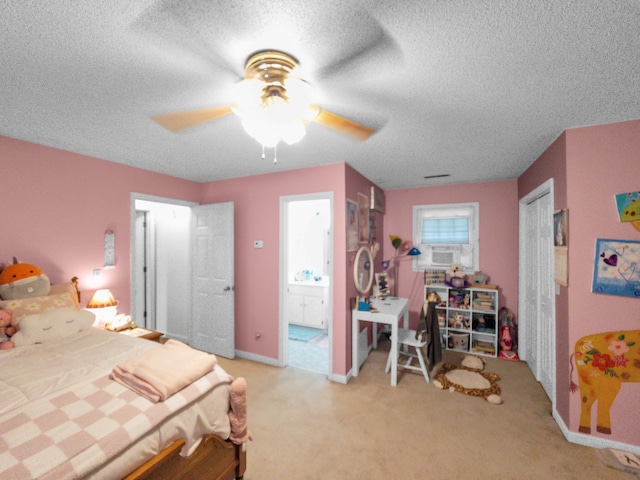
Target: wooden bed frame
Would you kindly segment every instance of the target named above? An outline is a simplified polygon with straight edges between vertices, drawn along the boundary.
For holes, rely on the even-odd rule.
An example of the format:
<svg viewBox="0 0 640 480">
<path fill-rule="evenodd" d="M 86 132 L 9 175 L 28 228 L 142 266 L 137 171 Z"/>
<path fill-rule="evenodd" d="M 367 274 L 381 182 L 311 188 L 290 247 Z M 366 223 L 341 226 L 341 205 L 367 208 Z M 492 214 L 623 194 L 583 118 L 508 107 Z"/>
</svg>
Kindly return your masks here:
<svg viewBox="0 0 640 480">
<path fill-rule="evenodd" d="M 210 434 L 204 437 L 194 452 L 188 457 L 181 456 L 180 452 L 185 443 L 185 440 L 177 440 L 125 477 L 125 480 L 175 480 L 186 479 L 227 480 L 242 479 L 246 468 L 246 452 L 243 446 L 237 445 L 228 440 L 224 440 L 216 435 Z M 81 299 L 77 276 L 70 279 L 76 290 L 79 303 Z"/>
<path fill-rule="evenodd" d="M 236 445 L 215 435 L 206 435 L 193 453 L 187 457 L 182 457 L 179 453 L 185 442 L 182 440 L 178 440 L 128 475 L 124 480 L 168 480 L 191 479 L 230 480 L 243 478 L 246 467 L 246 453 L 242 446 Z"/>
</svg>

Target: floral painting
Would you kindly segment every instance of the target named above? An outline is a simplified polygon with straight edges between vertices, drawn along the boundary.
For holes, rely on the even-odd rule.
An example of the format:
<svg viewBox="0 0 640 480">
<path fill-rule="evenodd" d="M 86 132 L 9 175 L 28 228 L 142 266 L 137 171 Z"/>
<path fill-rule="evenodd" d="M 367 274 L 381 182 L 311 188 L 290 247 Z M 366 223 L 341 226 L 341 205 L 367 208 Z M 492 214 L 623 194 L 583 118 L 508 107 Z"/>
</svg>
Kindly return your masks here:
<svg viewBox="0 0 640 480">
<path fill-rule="evenodd" d="M 598 239 L 596 245 L 592 292 L 640 298 L 640 241 Z"/>
</svg>

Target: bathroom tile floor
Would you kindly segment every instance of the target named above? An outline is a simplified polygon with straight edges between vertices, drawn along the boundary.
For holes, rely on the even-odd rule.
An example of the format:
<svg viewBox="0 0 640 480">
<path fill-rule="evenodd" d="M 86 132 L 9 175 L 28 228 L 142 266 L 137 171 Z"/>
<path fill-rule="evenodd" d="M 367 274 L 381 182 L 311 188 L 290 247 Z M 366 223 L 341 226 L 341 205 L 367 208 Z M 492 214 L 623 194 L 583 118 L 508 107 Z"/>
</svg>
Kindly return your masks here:
<svg viewBox="0 0 640 480">
<path fill-rule="evenodd" d="M 326 336 L 319 329 L 319 335 L 313 338 L 309 341 L 301 341 L 289 339 L 288 344 L 288 366 L 326 375 L 328 372 L 328 355 L 327 340 Z"/>
</svg>

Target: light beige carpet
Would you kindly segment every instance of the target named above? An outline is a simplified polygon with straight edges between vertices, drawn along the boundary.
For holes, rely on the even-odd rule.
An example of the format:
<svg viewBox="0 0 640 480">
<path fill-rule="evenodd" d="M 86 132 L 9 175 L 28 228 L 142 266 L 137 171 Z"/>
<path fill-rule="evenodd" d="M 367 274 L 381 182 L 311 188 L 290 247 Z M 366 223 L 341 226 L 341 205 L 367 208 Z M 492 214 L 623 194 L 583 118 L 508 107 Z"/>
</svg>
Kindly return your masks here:
<svg viewBox="0 0 640 480">
<path fill-rule="evenodd" d="M 397 387 L 390 387 L 389 378 L 384 372 L 389 342 L 383 341 L 365 362 L 359 376 L 346 385 L 329 382 L 325 376 L 290 367 L 277 368 L 242 359 L 230 360 L 219 358 L 220 363 L 234 376 L 245 376 L 248 384 L 248 419 L 253 441 L 248 446 L 246 480 L 420 479 L 488 479 L 497 480 L 586 479 L 633 480 L 633 476 L 607 468 L 599 457 L 597 450 L 567 442 L 552 417 L 550 401 L 524 363 L 487 358 L 486 370 L 500 374 L 503 404 L 497 407 L 480 398 L 438 389 L 425 381 L 421 374 L 412 372 L 400 373 Z M 444 361 L 459 362 L 459 355 L 445 351 Z"/>
</svg>

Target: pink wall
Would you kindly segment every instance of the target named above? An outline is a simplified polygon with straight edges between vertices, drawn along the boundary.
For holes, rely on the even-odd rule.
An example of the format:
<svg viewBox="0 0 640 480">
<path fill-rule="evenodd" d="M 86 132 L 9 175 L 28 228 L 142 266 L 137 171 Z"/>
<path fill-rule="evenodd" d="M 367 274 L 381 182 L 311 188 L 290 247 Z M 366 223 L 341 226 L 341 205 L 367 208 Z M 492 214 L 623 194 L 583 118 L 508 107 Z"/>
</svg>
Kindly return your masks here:
<svg viewBox="0 0 640 480">
<path fill-rule="evenodd" d="M 236 287 L 236 346 L 239 350 L 274 359 L 278 358 L 279 336 L 279 289 L 280 197 L 330 191 L 334 194 L 334 266 L 333 289 L 334 294 L 333 313 L 333 372 L 338 375 L 346 375 L 351 368 L 351 314 L 348 299 L 356 294 L 352 279 L 353 258 L 356 252 L 346 252 L 346 221 L 345 198 L 357 200 L 357 192 L 368 194 L 372 183 L 350 167 L 342 163 L 296 170 L 264 175 L 212 182 L 205 185 L 200 203 L 233 201 L 235 209 Z M 253 242 L 256 238 L 264 241 L 264 249 L 253 249 Z M 377 219 L 382 226 L 382 215 L 378 214 Z"/>
<path fill-rule="evenodd" d="M 554 178 L 554 209 L 568 208 L 568 258 L 569 286 L 560 288 L 560 295 L 556 297 L 556 360 L 557 366 L 556 409 L 569 429 L 577 433 L 580 414 L 580 396 L 569 392 L 570 372 L 569 360 L 577 340 L 585 335 L 609 331 L 639 329 L 640 305 L 635 298 L 591 293 L 596 238 L 640 240 L 640 234 L 631 225 L 618 222 L 614 196 L 619 193 L 640 190 L 640 120 L 566 130 L 519 179 L 519 194 L 520 198 L 548 179 Z M 640 445 L 640 424 L 635 420 L 640 399 L 640 383 L 628 383 L 623 385 L 611 409 L 612 435 L 600 434 L 593 427 L 591 436 L 635 446 Z M 594 421 L 597 406 L 591 411 Z M 577 383 L 575 372 L 572 380 Z"/>
<path fill-rule="evenodd" d="M 14 256 L 23 262 L 38 265 L 56 283 L 67 281 L 73 276 L 78 276 L 83 302 L 87 301 L 97 288 L 110 288 L 119 303 L 119 312 L 128 313 L 130 309 L 130 193 L 134 192 L 193 201 L 198 200 L 199 184 L 114 163 L 0 136 L 0 155 L 2 222 L 6 230 L 0 239 L 0 263 L 5 263 Z M 116 266 L 112 269 L 104 269 L 104 232 L 111 229 L 115 234 Z M 103 269 L 99 277 L 92 276 L 93 269 Z"/>
<path fill-rule="evenodd" d="M 278 359 L 279 203 L 280 196 L 332 191 L 334 196 L 334 372 L 343 376 L 351 369 L 350 316 L 347 299 L 354 294 L 346 251 L 345 202 L 345 179 L 347 171 L 363 185 L 356 190 L 366 193 L 371 184 L 343 163 L 292 171 L 200 184 L 0 136 L 0 165 L 3 177 L 16 179 L 0 190 L 4 222 L 12 228 L 0 241 L 0 261 L 7 261 L 14 255 L 24 262 L 40 265 L 54 283 L 65 281 L 74 276 L 79 277 L 84 303 L 97 288 L 109 287 L 120 302 L 119 312 L 128 313 L 130 309 L 130 192 L 204 203 L 233 201 L 235 206 L 236 298 L 236 336 L 238 349 L 253 354 Z M 102 268 L 105 230 L 113 230 L 116 236 L 116 268 L 103 270 L 99 277 L 93 277 L 92 270 Z M 254 239 L 263 239 L 265 248 L 258 250 L 253 248 Z"/>
<path fill-rule="evenodd" d="M 333 312 L 334 372 L 343 376 L 351 366 L 346 363 L 346 327 L 347 319 L 344 306 L 345 279 L 343 275 L 345 258 L 341 253 L 345 250 L 345 231 L 344 186 L 345 164 L 338 164 L 214 182 L 205 185 L 200 203 L 211 203 L 233 201 L 235 209 L 235 237 L 236 349 L 277 360 L 279 341 L 279 260 L 280 230 L 280 197 L 320 192 L 334 192 L 334 274 L 333 283 L 334 299 Z M 253 240 L 264 240 L 264 249 L 253 249 Z M 258 332 L 261 336 L 256 338 Z"/>
<path fill-rule="evenodd" d="M 640 330 L 640 299 L 591 293 L 591 287 L 596 239 L 605 238 L 640 241 L 640 233 L 629 224 L 619 222 L 614 198 L 616 194 L 640 189 L 640 120 L 567 130 L 567 193 L 569 213 L 569 296 L 569 344 L 572 350 L 577 340 L 584 335 L 615 330 Z M 623 385 L 611 409 L 612 435 L 606 435 L 595 432 L 591 435 L 640 446 L 640 422 L 636 421 L 638 406 L 640 402 L 640 383 L 629 383 Z M 570 428 L 577 431 L 580 412 L 580 400 L 578 394 L 570 397 L 571 413 Z M 568 360 L 568 351 L 563 359 Z"/>
<path fill-rule="evenodd" d="M 385 191 L 387 207 L 382 235 L 383 259 L 392 258 L 394 251 L 388 235 L 398 235 L 404 240 L 410 240 L 412 236 L 412 207 L 418 205 L 479 202 L 480 222 L 480 269 L 489 276 L 490 283 L 500 285 L 499 304 L 508 308 L 517 314 L 518 270 L 518 215 L 517 184 L 515 180 L 426 187 Z M 410 261 L 400 263 L 398 283 L 399 287 L 398 295 L 402 297 L 410 297 L 411 325 L 416 326 L 423 299 L 424 281 L 420 273 L 413 272 Z"/>
<path fill-rule="evenodd" d="M 355 287 L 353 271 L 355 258 L 357 251 L 346 252 L 346 242 L 343 250 L 345 257 L 345 268 L 344 272 L 346 280 L 346 290 L 345 301 L 343 305 L 344 312 L 349 321 L 346 327 L 345 337 L 347 341 L 347 347 L 345 350 L 346 362 L 351 368 L 352 364 L 352 343 L 351 312 L 350 299 L 359 295 Z M 362 194 L 370 198 L 370 191 L 372 183 L 353 168 L 347 167 L 346 172 L 346 198 L 358 204 L 358 194 Z M 376 211 L 375 215 L 376 221 L 376 227 L 375 236 L 371 233 L 368 245 L 376 241 L 382 246 L 384 242 L 382 235 L 384 224 L 384 215 Z M 379 263 L 383 260 L 381 251 L 374 259 L 374 273 L 382 271 Z M 343 202 L 343 212 L 345 216 L 342 224 L 346 226 L 346 202 Z M 364 322 L 360 322 L 360 331 L 364 328 Z M 369 341 L 371 341 L 372 332 L 369 328 Z"/>
</svg>

